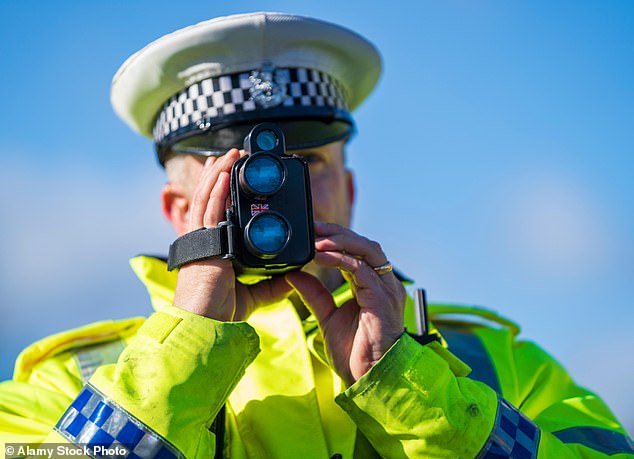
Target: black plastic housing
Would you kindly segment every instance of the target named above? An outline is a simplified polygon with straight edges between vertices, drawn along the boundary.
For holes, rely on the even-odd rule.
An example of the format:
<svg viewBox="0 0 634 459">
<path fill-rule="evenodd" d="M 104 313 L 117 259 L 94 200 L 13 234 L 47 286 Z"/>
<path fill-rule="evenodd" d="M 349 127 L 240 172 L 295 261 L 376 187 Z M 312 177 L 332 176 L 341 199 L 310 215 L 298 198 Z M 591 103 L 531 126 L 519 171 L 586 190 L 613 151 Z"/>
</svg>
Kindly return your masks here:
<svg viewBox="0 0 634 459">
<path fill-rule="evenodd" d="M 233 264 L 237 274 L 269 275 L 281 273 L 300 268 L 314 258 L 314 227 L 308 163 L 299 156 L 286 154 L 283 131 L 276 125 L 271 123 L 263 123 L 255 126 L 245 139 L 244 148 L 249 154 L 234 162 L 231 173 L 231 206 L 228 212 L 229 220 L 236 226 L 233 232 L 234 254 Z M 277 255 L 258 256 L 245 240 L 245 229 L 256 213 L 271 211 L 282 216 L 290 226 L 290 233 L 287 243 Z M 258 155 L 277 155 L 284 167 L 284 181 L 277 191 L 267 196 L 256 196 L 241 185 L 240 171 L 248 159 Z M 256 140 L 259 133 L 268 129 L 277 135 L 278 141 L 273 149 L 265 151 L 258 147 Z"/>
</svg>

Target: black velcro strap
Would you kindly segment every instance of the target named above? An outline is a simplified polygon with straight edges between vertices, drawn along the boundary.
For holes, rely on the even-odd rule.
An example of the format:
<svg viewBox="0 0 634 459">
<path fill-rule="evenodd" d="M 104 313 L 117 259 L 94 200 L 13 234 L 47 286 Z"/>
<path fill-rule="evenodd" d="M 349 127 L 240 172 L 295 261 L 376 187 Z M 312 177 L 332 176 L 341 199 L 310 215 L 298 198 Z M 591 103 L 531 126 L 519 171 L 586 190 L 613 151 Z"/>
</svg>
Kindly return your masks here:
<svg viewBox="0 0 634 459">
<path fill-rule="evenodd" d="M 177 239 L 170 245 L 168 259 L 168 270 L 170 271 L 183 265 L 191 262 L 213 257 L 227 257 L 233 254 L 233 248 L 231 242 L 231 230 L 233 226 L 221 223 L 218 227 L 210 228 L 202 228 L 193 231 L 182 236 Z"/>
</svg>

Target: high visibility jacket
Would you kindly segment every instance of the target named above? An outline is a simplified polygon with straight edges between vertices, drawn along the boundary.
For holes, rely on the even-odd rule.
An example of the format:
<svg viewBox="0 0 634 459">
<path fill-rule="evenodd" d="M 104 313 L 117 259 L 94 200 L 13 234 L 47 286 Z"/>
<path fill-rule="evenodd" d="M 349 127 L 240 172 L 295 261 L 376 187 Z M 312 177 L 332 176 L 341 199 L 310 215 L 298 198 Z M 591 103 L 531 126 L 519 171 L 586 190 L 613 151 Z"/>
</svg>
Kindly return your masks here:
<svg viewBox="0 0 634 459">
<path fill-rule="evenodd" d="M 159 259 L 140 257 L 132 260 L 132 266 L 146 284 L 156 311 L 150 317 L 98 323 L 45 338 L 24 350 L 18 359 L 13 380 L 0 384 L 0 435 L 4 443 L 56 443 L 92 448 L 94 456 L 121 453 L 130 458 L 211 458 L 215 457 L 248 458 L 491 458 L 567 458 L 634 457 L 634 444 L 603 402 L 596 395 L 575 385 L 564 369 L 535 344 L 516 340 L 519 327 L 487 310 L 443 305 L 429 305 L 434 327 L 442 336 L 442 343 L 420 344 L 405 333 L 372 369 L 348 389 L 327 365 L 322 338 L 312 317 L 302 322 L 288 300 L 257 311 L 245 322 L 222 323 L 171 306 L 176 279 Z M 332 294 L 339 305 L 352 296 L 346 284 Z M 412 304 L 408 301 L 406 325 L 412 326 Z"/>
</svg>

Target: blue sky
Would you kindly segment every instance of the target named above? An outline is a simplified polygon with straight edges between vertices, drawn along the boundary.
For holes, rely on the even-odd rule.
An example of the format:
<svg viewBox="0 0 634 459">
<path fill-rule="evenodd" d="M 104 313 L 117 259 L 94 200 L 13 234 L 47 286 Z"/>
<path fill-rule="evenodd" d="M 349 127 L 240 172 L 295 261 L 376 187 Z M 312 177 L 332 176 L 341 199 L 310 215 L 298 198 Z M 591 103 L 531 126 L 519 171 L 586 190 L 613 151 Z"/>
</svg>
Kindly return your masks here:
<svg viewBox="0 0 634 459">
<path fill-rule="evenodd" d="M 485 305 L 523 324 L 523 338 L 537 341 L 566 366 L 580 383 L 598 391 L 633 432 L 634 428 L 634 333 L 634 185 L 634 6 L 631 2 L 449 1 L 334 2 L 329 0 L 298 2 L 266 1 L 266 9 L 310 15 L 346 25 L 374 41 L 383 54 L 384 71 L 377 89 L 355 114 L 360 132 L 349 148 L 349 163 L 356 173 L 358 192 L 353 228 L 381 243 L 392 261 L 428 291 L 430 300 Z M 91 321 L 149 314 L 150 307 L 143 290 L 127 267 L 127 259 L 139 253 L 164 253 L 173 236 L 160 213 L 158 192 L 164 181 L 150 142 L 132 133 L 113 113 L 108 102 L 111 78 L 127 56 L 165 33 L 218 15 L 261 10 L 262 2 L 163 1 L 57 2 L 0 0 L 1 101 L 0 232 L 0 282 L 2 321 L 0 328 L 0 377 L 8 378 L 18 350 L 43 336 Z"/>
</svg>

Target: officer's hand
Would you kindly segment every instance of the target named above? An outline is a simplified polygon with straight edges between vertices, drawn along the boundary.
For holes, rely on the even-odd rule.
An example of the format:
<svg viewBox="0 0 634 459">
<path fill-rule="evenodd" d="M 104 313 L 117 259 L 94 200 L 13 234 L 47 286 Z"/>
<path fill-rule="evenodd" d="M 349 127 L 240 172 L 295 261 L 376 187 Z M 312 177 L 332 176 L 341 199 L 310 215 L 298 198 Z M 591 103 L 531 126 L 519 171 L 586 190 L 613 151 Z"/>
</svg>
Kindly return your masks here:
<svg viewBox="0 0 634 459">
<path fill-rule="evenodd" d="M 286 279 L 297 291 L 304 302 L 316 317 L 325 340 L 327 351 L 332 365 L 341 378 L 350 385 L 366 373 L 384 354 L 404 332 L 404 311 L 406 296 L 405 288 L 392 272 L 379 276 L 373 268 L 385 264 L 387 259 L 378 243 L 371 241 L 340 225 L 317 222 L 315 226 L 316 240 L 316 263 L 322 266 L 339 268 L 352 288 L 354 298 L 337 308 L 329 291 L 317 278 L 307 273 L 299 271 L 285 274 Z"/>
<path fill-rule="evenodd" d="M 187 264 L 180 268 L 173 305 L 194 313 L 222 321 L 232 321 L 245 320 L 257 307 L 271 304 L 282 299 L 292 292 L 292 288 L 280 276 L 253 286 L 246 286 L 236 282 L 234 270 L 231 261 L 223 259 L 208 259 Z M 233 149 L 223 156 L 208 158 L 205 164 L 190 204 L 188 228 L 188 232 L 204 227 L 215 227 L 220 222 L 225 220 L 225 211 L 229 204 L 230 188 L 230 173 L 233 163 L 240 158 L 240 151 Z"/>
</svg>

